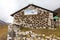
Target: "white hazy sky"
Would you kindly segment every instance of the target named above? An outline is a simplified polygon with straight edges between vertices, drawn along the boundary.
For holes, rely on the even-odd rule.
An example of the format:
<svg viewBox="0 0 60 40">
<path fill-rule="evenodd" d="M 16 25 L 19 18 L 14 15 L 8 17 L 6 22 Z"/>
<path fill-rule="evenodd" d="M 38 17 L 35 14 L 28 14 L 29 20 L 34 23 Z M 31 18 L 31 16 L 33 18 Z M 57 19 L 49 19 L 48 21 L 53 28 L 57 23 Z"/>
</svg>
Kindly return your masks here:
<svg viewBox="0 0 60 40">
<path fill-rule="evenodd" d="M 60 0 L 0 0 L 0 20 L 2 20 L 6 22 L 12 23 L 13 19 L 14 18 L 10 16 L 11 14 L 24 7 L 28 5 L 28 4 L 32 4 L 31 3 L 39 6 L 53 11 L 54 10 L 58 8 L 60 8 Z"/>
</svg>

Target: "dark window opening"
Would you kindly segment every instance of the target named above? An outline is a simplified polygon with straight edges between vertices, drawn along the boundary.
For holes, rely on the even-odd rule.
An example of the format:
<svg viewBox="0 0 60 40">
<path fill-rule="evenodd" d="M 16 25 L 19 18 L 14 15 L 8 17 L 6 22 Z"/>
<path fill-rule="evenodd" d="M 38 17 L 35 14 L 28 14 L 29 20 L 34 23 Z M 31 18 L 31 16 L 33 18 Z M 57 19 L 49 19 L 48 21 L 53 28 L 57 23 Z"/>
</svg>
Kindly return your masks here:
<svg viewBox="0 0 60 40">
<path fill-rule="evenodd" d="M 53 20 L 56 21 L 56 19 Z"/>
<path fill-rule="evenodd" d="M 53 17 L 57 15 L 57 13 L 55 13 L 54 12 Z"/>
<path fill-rule="evenodd" d="M 13 39 L 8 39 L 11 40 Z"/>
</svg>

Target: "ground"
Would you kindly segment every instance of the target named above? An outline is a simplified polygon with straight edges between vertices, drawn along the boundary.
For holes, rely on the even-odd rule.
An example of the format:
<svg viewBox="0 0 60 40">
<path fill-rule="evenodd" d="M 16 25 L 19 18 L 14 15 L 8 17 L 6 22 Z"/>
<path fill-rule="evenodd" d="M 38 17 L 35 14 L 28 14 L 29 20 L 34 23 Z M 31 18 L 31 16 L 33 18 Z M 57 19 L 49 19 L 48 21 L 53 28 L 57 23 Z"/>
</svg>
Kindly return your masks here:
<svg viewBox="0 0 60 40">
<path fill-rule="evenodd" d="M 53 35 L 51 34 L 58 36 L 56 37 L 60 37 L 60 28 L 52 29 L 42 29 L 44 28 L 38 29 L 33 29 L 25 28 L 21 28 L 22 31 L 27 31 L 31 30 L 36 33 L 39 34 L 45 34 L 46 36 Z"/>
<path fill-rule="evenodd" d="M 55 30 L 49 29 L 33 29 L 25 28 L 21 28 L 22 31 L 26 31 L 31 30 L 36 33 L 38 34 L 42 34 L 49 35 L 53 34 L 60 37 L 60 28 L 55 29 L 57 30 L 53 29 Z M 4 25 L 6 26 L 1 27 L 0 25 L 0 40 L 7 40 L 7 35 L 8 31 L 7 33 L 8 29 L 8 26 Z"/>
<path fill-rule="evenodd" d="M 0 40 L 7 40 L 7 34 L 8 26 L 6 25 L 2 25 L 4 26 L 0 26 Z"/>
</svg>

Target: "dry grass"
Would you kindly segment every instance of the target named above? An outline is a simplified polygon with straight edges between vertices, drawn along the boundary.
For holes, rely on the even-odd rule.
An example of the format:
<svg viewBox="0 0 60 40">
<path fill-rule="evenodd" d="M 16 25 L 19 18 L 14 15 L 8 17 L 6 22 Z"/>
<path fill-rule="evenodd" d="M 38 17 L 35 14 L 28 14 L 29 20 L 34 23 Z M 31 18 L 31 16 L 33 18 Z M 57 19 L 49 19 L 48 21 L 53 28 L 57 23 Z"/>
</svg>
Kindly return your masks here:
<svg viewBox="0 0 60 40">
<path fill-rule="evenodd" d="M 7 40 L 7 32 L 8 28 L 7 25 L 2 25 L 4 26 L 0 26 L 0 40 Z"/>
<path fill-rule="evenodd" d="M 54 29 L 41 29 L 43 28 L 39 29 L 33 29 L 25 28 L 21 28 L 22 31 L 29 31 L 30 30 L 38 34 L 45 34 L 47 36 L 54 34 L 55 35 L 59 37 L 60 37 L 60 28 L 56 28 L 56 30 Z"/>
<path fill-rule="evenodd" d="M 34 29 L 24 28 L 19 29 L 23 31 L 27 31 L 31 30 L 36 33 L 38 34 L 42 34 L 49 35 L 53 34 L 60 37 L 60 28 L 55 29 L 57 30 L 45 29 Z M 7 40 L 6 37 L 7 39 L 7 34 L 8 26 L 6 25 L 2 26 L 0 26 L 0 40 Z"/>
</svg>

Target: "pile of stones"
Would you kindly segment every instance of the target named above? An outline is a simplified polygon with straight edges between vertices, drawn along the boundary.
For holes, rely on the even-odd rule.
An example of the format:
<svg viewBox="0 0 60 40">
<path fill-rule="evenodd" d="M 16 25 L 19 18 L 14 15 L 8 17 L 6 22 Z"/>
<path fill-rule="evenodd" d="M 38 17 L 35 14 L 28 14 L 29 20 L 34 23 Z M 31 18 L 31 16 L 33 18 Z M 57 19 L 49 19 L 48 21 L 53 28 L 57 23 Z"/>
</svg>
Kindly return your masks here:
<svg viewBox="0 0 60 40">
<path fill-rule="evenodd" d="M 16 33 L 16 37 L 14 37 L 14 40 L 60 40 L 60 37 L 57 37 L 54 35 L 53 34 L 49 36 L 45 36 L 45 34 L 35 34 L 34 32 L 30 31 L 23 32 L 21 31 L 18 33 Z"/>
</svg>

